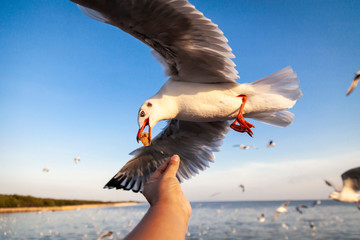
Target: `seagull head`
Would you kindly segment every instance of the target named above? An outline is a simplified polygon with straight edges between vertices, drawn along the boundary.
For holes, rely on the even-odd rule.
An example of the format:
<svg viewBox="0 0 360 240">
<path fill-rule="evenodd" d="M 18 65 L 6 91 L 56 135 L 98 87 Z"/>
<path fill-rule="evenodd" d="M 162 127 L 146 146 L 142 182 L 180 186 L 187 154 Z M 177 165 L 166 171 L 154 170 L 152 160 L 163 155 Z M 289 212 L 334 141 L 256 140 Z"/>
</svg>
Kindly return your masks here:
<svg viewBox="0 0 360 240">
<path fill-rule="evenodd" d="M 154 105 L 151 101 L 146 101 L 141 107 L 138 114 L 138 119 L 139 129 L 137 135 L 137 142 L 139 142 L 139 140 L 142 136 L 144 130 L 147 125 L 148 127 L 148 142 L 151 143 L 151 131 L 153 127 L 159 121 L 158 116 L 155 111 L 156 107 Z"/>
</svg>

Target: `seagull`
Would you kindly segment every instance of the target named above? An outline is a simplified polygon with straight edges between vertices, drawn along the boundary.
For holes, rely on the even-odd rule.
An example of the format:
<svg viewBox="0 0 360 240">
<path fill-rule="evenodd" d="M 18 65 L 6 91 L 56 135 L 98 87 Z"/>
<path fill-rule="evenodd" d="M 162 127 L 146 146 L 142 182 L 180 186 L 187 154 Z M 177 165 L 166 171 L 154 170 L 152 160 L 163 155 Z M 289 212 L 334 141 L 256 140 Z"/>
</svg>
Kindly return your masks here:
<svg viewBox="0 0 360 240">
<path fill-rule="evenodd" d="M 312 230 L 316 230 L 316 227 L 310 219 L 308 222 L 310 227 Z"/>
<path fill-rule="evenodd" d="M 80 161 L 80 157 L 76 157 L 75 159 L 74 157 L 74 162 L 77 163 Z"/>
<path fill-rule="evenodd" d="M 276 145 L 276 143 L 272 140 L 271 139 L 267 145 L 267 147 L 275 147 Z"/>
<path fill-rule="evenodd" d="M 291 201 L 287 201 L 278 208 L 277 207 L 276 213 L 273 218 L 272 220 L 274 221 L 280 214 L 280 213 L 284 213 L 288 212 L 286 208 L 290 202 Z"/>
<path fill-rule="evenodd" d="M 213 197 L 217 195 L 221 194 L 221 192 L 216 192 L 212 194 L 208 197 Z"/>
<path fill-rule="evenodd" d="M 242 188 L 242 192 L 245 192 L 245 186 L 242 184 L 240 184 L 239 187 Z"/>
<path fill-rule="evenodd" d="M 50 168 L 43 168 L 44 173 L 45 172 L 49 172 L 50 170 Z"/>
<path fill-rule="evenodd" d="M 309 208 L 305 205 L 301 204 L 297 206 L 296 209 L 300 214 L 304 213 L 299 209 L 302 208 Z"/>
<path fill-rule="evenodd" d="M 101 240 L 105 238 L 105 237 L 109 237 L 112 236 L 113 232 L 114 231 L 109 231 L 101 235 L 98 239 L 99 240 Z"/>
<path fill-rule="evenodd" d="M 251 145 L 235 144 L 237 145 L 233 145 L 233 147 L 238 147 L 242 149 L 247 150 L 251 148 L 257 149 L 256 148 L 256 147 Z"/>
<path fill-rule="evenodd" d="M 239 77 L 233 61 L 234 56 L 226 38 L 218 26 L 205 16 L 186 0 L 70 0 L 76 3 L 83 13 L 92 18 L 117 27 L 141 41 L 150 47 L 154 56 L 164 67 L 168 79 L 156 94 L 145 101 L 140 108 L 138 114 L 139 129 L 137 133 L 137 141 L 144 139 L 145 128 L 148 127 L 147 144 L 133 151 L 129 155 L 134 155 L 103 188 L 114 188 L 141 192 L 145 184 L 155 169 L 173 155 L 179 154 L 181 161 L 177 176 L 180 182 L 193 176 L 209 167 L 209 163 L 214 161 L 214 152 L 220 151 L 220 147 L 226 134 L 230 129 L 253 136 L 254 125 L 243 118 L 251 118 L 274 126 L 287 127 L 293 120 L 295 115 L 288 111 L 302 95 L 296 73 L 290 66 L 252 83 L 241 83 L 235 82 Z M 151 132 L 157 122 L 167 120 L 167 125 L 153 140 Z M 228 121 L 232 121 L 229 128 Z"/>
<path fill-rule="evenodd" d="M 360 207 L 358 203 L 360 202 L 360 196 L 358 192 L 360 191 L 360 167 L 359 167 L 348 170 L 341 175 L 341 177 L 343 181 L 343 186 L 342 188 L 326 180 L 324 180 L 327 185 L 333 187 L 335 191 L 329 195 L 329 198 L 342 202 L 345 202 L 354 203 L 360 211 Z"/>
<path fill-rule="evenodd" d="M 316 205 L 320 205 L 321 204 L 321 200 L 315 200 L 315 202 L 314 200 L 311 206 L 311 207 L 315 207 Z"/>
<path fill-rule="evenodd" d="M 351 85 L 348 90 L 346 94 L 348 96 L 354 89 L 357 85 L 359 81 L 360 77 L 360 69 L 355 75 L 355 76 L 352 81 Z"/>
<path fill-rule="evenodd" d="M 262 213 L 260 217 L 258 219 L 259 222 L 262 223 L 266 221 L 264 214 Z"/>
</svg>

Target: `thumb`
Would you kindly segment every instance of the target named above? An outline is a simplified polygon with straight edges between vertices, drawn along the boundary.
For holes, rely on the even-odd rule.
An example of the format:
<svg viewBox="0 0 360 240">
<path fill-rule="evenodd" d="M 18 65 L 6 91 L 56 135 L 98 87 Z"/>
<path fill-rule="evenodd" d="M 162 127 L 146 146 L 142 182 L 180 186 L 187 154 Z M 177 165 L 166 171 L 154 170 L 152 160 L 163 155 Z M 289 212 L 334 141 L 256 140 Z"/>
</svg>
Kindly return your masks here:
<svg viewBox="0 0 360 240">
<path fill-rule="evenodd" d="M 170 162 L 167 169 L 164 174 L 164 176 L 171 177 L 175 177 L 178 169 L 179 167 L 180 161 L 180 157 L 177 155 L 173 155 L 170 160 Z"/>
</svg>

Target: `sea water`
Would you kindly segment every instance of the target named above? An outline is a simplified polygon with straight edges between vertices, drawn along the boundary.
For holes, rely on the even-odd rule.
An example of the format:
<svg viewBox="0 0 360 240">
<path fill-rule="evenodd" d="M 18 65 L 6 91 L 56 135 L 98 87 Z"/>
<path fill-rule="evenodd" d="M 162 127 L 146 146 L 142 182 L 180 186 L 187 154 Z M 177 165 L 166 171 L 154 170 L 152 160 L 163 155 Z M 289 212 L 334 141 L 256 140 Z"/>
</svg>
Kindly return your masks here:
<svg viewBox="0 0 360 240">
<path fill-rule="evenodd" d="M 272 220 L 277 208 L 284 202 L 282 201 L 230 202 L 192 202 L 192 213 L 189 224 L 186 239 L 290 239 L 360 239 L 360 212 L 354 204 L 347 204 L 326 200 L 311 208 L 313 201 L 291 201 L 287 208 L 288 212 L 279 215 L 276 220 Z M 130 206 L 116 207 L 107 207 L 55 212 L 43 212 L 0 214 L 0 239 L 96 239 L 105 232 L 112 231 L 113 235 L 109 239 L 123 239 L 129 231 L 131 231 L 145 214 L 149 206 L 148 203 Z M 308 208 L 301 208 L 302 214 L 296 211 L 296 206 L 300 204 L 308 205 Z M 266 221 L 261 224 L 258 220 L 261 214 L 265 215 Z M 310 228 L 310 222 L 314 227 Z"/>
</svg>

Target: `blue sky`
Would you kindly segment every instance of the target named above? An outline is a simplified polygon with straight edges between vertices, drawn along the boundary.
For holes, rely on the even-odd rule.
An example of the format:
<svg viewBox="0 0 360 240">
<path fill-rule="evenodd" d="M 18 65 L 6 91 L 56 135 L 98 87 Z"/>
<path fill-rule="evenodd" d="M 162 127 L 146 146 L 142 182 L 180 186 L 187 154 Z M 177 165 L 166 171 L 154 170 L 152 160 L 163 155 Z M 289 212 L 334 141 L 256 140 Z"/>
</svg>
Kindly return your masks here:
<svg viewBox="0 0 360 240">
<path fill-rule="evenodd" d="M 0 194 L 26 194 L 42 197 L 109 200 L 145 200 L 140 194 L 122 191 L 102 190 L 103 185 L 130 159 L 128 153 L 141 145 L 136 142 L 138 109 L 145 100 L 155 94 L 166 80 L 161 66 L 151 55 L 148 47 L 115 27 L 91 19 L 80 12 L 74 3 L 68 1 L 22 0 L 16 1 L 4 0 L 0 4 Z M 222 29 L 232 48 L 241 82 L 251 82 L 291 65 L 298 75 L 303 96 L 291 111 L 296 115 L 293 124 L 286 128 L 280 128 L 249 120 L 256 125 L 254 137 L 230 131 L 210 168 L 183 184 L 184 193 L 192 201 L 290 199 L 313 199 L 326 198 L 331 190 L 323 182 L 323 177 L 341 184 L 340 175 L 347 169 L 360 166 L 360 129 L 358 121 L 359 115 L 360 89 L 356 89 L 349 97 L 344 96 L 355 73 L 360 69 L 360 40 L 359 1 L 245 1 L 191 0 L 194 5 Z M 234 143 L 255 145 L 258 149 L 241 150 L 233 147 Z M 268 140 L 274 140 L 278 146 L 274 148 L 266 148 Z M 241 183 L 246 186 L 246 192 L 242 194 L 237 186 Z M 160 131 L 165 124 L 157 124 L 153 133 Z M 82 159 L 77 165 L 72 161 L 77 155 Z M 50 173 L 41 172 L 44 167 L 50 168 Z M 218 192 L 222 192 L 214 197 L 208 197 Z"/>
</svg>

